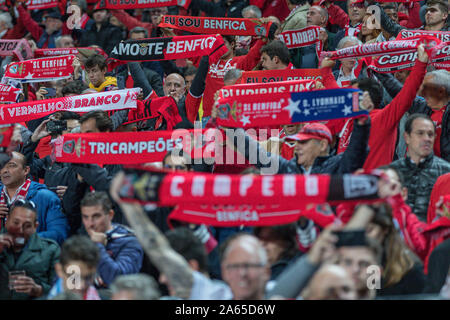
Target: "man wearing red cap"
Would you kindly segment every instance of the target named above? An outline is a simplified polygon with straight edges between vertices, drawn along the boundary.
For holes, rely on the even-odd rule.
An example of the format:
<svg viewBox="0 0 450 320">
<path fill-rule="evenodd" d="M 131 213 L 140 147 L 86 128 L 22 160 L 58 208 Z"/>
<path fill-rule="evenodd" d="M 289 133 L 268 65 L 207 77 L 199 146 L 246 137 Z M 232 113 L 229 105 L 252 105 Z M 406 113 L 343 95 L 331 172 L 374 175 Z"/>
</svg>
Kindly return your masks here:
<svg viewBox="0 0 450 320">
<path fill-rule="evenodd" d="M 282 157 L 267 152 L 254 140 L 243 132 L 242 128 L 234 131 L 234 135 L 238 139 L 233 139 L 235 143 L 235 148 L 248 159 L 265 174 L 282 174 L 287 173 L 310 174 L 343 174 L 353 172 L 362 167 L 367 156 L 368 152 L 368 139 L 370 132 L 370 123 L 369 118 L 362 117 L 356 120 L 349 145 L 345 152 L 334 156 L 330 155 L 330 145 L 332 141 L 332 135 L 328 127 L 320 123 L 313 123 L 305 125 L 296 135 L 288 136 L 284 139 L 297 143 L 294 150 L 294 158 L 287 160 Z M 251 150 L 257 150 L 256 164 L 255 162 L 255 155 L 250 153 Z M 235 142 L 244 140 L 241 139 L 245 139 L 245 144 Z M 230 130 L 226 130 L 227 134 L 231 138 Z"/>
</svg>

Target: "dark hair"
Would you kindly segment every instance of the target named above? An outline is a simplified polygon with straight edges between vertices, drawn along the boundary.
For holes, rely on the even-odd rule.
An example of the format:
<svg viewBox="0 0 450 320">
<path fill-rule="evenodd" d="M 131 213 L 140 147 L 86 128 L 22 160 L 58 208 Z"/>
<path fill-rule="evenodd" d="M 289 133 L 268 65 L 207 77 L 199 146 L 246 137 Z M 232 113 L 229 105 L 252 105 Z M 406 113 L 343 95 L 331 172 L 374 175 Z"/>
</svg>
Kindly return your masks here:
<svg viewBox="0 0 450 320">
<path fill-rule="evenodd" d="M 404 126 L 405 130 L 405 132 L 409 135 L 410 135 L 412 131 L 412 127 L 414 120 L 419 119 L 424 119 L 430 121 L 433 125 L 435 131 L 436 129 L 436 127 L 434 123 L 430 117 L 428 115 L 420 113 L 415 113 L 411 115 L 407 118 L 407 119 Z"/>
<path fill-rule="evenodd" d="M 376 264 L 377 262 L 380 266 L 382 265 L 383 255 L 383 248 L 381 244 L 376 240 L 366 236 L 365 240 L 366 242 L 366 246 L 373 254 L 375 258 Z"/>
<path fill-rule="evenodd" d="M 85 207 L 89 207 L 94 206 L 101 205 L 103 210 L 105 214 L 108 214 L 110 210 L 112 210 L 113 207 L 112 202 L 109 197 L 107 193 L 103 191 L 99 191 L 101 192 L 91 192 L 86 194 L 83 198 L 80 203 L 80 208 Z"/>
<path fill-rule="evenodd" d="M 64 266 L 68 265 L 72 261 L 81 261 L 88 265 L 88 266 L 92 268 L 96 268 L 100 259 L 99 249 L 95 243 L 88 237 L 84 235 L 75 235 L 65 240 L 61 247 L 60 259 L 60 263 Z"/>
<path fill-rule="evenodd" d="M 287 0 L 293 5 L 304 5 L 307 1 L 308 0 Z"/>
<path fill-rule="evenodd" d="M 289 51 L 285 43 L 279 40 L 274 40 L 269 43 L 268 44 L 263 46 L 260 51 L 262 55 L 262 53 L 266 53 L 272 60 L 274 56 L 276 56 L 280 59 L 282 63 L 288 65 L 290 62 L 290 56 Z"/>
<path fill-rule="evenodd" d="M 394 2 L 390 2 L 392 3 L 388 3 L 381 5 L 383 9 L 384 10 L 388 9 L 392 9 L 396 11 L 398 10 L 398 3 Z"/>
<path fill-rule="evenodd" d="M 198 262 L 200 271 L 203 272 L 207 272 L 208 270 L 207 253 L 204 244 L 197 238 L 192 230 L 187 227 L 178 227 L 172 230 L 168 230 L 165 234 L 172 248 L 178 253 L 184 257 L 187 261 L 192 259 Z"/>
<path fill-rule="evenodd" d="M 188 66 L 184 72 L 184 77 L 194 75 L 197 73 L 197 68 L 193 66 L 189 66 L 189 68 Z"/>
<path fill-rule="evenodd" d="M 96 126 L 100 132 L 105 132 L 114 130 L 113 129 L 113 125 L 112 121 L 108 116 L 108 115 L 105 111 L 101 110 L 94 110 L 84 114 L 80 119 L 80 124 L 81 124 L 90 119 L 93 118 L 96 120 Z"/>
<path fill-rule="evenodd" d="M 373 103 L 375 108 L 378 108 L 381 104 L 383 97 L 383 89 L 381 85 L 375 80 L 371 78 L 361 78 L 363 79 L 358 79 L 354 80 L 351 82 L 352 84 L 356 83 L 358 84 L 358 88 L 362 91 L 366 91 L 368 92 Z"/>
<path fill-rule="evenodd" d="M 175 148 L 167 152 L 163 159 L 162 163 L 165 164 L 166 160 L 170 157 L 172 156 L 176 156 L 181 157 L 186 159 L 186 166 L 188 170 L 190 170 L 192 166 L 192 160 L 190 156 L 186 153 L 185 153 L 183 149 L 177 148 Z"/>
<path fill-rule="evenodd" d="M 394 167 L 389 165 L 386 165 L 378 167 L 378 169 L 388 171 L 386 170 L 391 170 L 395 172 L 399 179 L 399 181 L 402 187 L 404 186 L 404 182 L 405 180 L 404 176 L 401 171 Z"/>
<path fill-rule="evenodd" d="M 82 94 L 83 91 L 89 88 L 83 81 L 79 80 L 73 80 L 75 81 L 71 81 L 64 85 L 62 89 L 62 95 L 64 96 L 68 94 L 75 94 L 79 95 Z"/>
<path fill-rule="evenodd" d="M 230 44 L 234 42 L 235 44 L 236 42 L 236 36 L 232 35 L 222 35 L 222 38 L 228 41 Z"/>
<path fill-rule="evenodd" d="M 130 36 L 133 33 L 144 33 L 144 37 L 147 38 L 148 38 L 149 34 L 148 35 L 148 30 L 142 27 L 134 27 L 134 28 L 130 30 Z"/>
<path fill-rule="evenodd" d="M 283 260 L 285 259 L 289 260 L 295 256 L 299 252 L 298 248 L 298 244 L 296 238 L 296 226 L 294 222 L 290 224 L 259 227 L 254 228 L 253 232 L 256 237 L 261 238 L 261 234 L 263 230 L 269 230 L 268 241 L 273 241 L 280 240 L 285 244 L 284 247 L 285 250 L 280 254 L 279 260 Z"/>
<path fill-rule="evenodd" d="M 34 212 L 35 216 L 34 221 L 37 221 L 37 214 L 38 216 L 36 205 L 33 201 L 22 199 L 18 199 L 14 201 L 9 211 L 10 214 L 12 214 L 13 210 L 18 207 L 21 207 L 31 211 Z"/>
<path fill-rule="evenodd" d="M 85 63 L 85 68 L 88 69 L 95 68 L 93 67 L 98 66 L 100 70 L 102 70 L 107 69 L 107 65 L 106 60 L 104 56 L 97 54 L 91 55 L 93 56 L 88 57 Z"/>
<path fill-rule="evenodd" d="M 61 116 L 60 120 L 78 120 L 82 117 L 77 113 L 69 111 L 63 111 Z"/>
<path fill-rule="evenodd" d="M 427 7 L 434 6 L 432 5 L 437 5 L 442 12 L 447 13 L 448 11 L 448 0 L 446 4 L 446 2 L 442 0 L 431 0 L 426 3 Z"/>
</svg>

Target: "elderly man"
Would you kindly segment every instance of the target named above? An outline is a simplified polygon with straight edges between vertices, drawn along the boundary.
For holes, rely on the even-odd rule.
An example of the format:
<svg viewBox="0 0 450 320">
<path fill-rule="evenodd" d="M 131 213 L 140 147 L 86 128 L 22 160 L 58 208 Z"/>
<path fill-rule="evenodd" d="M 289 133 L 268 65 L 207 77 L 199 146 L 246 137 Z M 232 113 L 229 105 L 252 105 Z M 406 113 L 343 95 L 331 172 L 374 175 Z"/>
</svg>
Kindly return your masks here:
<svg viewBox="0 0 450 320">
<path fill-rule="evenodd" d="M 334 156 L 330 155 L 330 145 L 332 141 L 332 135 L 329 129 L 325 125 L 318 123 L 309 124 L 305 126 L 295 135 L 286 137 L 287 140 L 296 143 L 294 150 L 294 158 L 287 160 L 282 157 L 276 156 L 265 152 L 256 141 L 244 133 L 243 129 L 238 129 L 234 131 L 234 135 L 238 138 L 233 140 L 232 133 L 227 130 L 227 138 L 235 141 L 235 146 L 240 153 L 244 155 L 246 159 L 251 159 L 250 150 L 257 150 L 256 166 L 266 173 L 275 173 L 324 174 L 351 173 L 362 167 L 367 155 L 367 148 L 368 138 L 370 131 L 370 122 L 364 118 L 360 118 L 354 123 L 358 124 L 354 127 L 353 136 L 349 145 L 349 150 L 343 155 Z M 241 139 L 246 139 L 245 145 L 236 143 Z"/>
<path fill-rule="evenodd" d="M 321 31 L 320 36 L 321 40 L 324 42 L 323 47 L 324 51 L 334 51 L 334 42 L 335 34 L 328 31 L 326 28 L 328 21 L 328 13 L 326 9 L 319 6 L 313 6 L 308 9 L 307 16 L 307 26 L 318 26 L 324 28 L 324 31 Z M 317 68 L 318 64 L 318 60 L 316 44 L 303 48 L 291 49 L 292 63 L 298 68 Z"/>
<path fill-rule="evenodd" d="M 267 259 L 267 255 L 264 248 L 257 238 L 248 234 L 237 234 L 227 240 L 221 262 L 222 275 L 226 284 L 220 281 L 210 279 L 202 273 L 193 270 L 186 259 L 174 250 L 164 236 L 152 222 L 147 218 L 140 205 L 129 204 L 118 199 L 114 191 L 112 195 L 124 212 L 131 226 L 135 229 L 136 235 L 140 241 L 146 253 L 159 271 L 164 274 L 171 295 L 180 298 L 195 300 L 212 299 L 222 300 L 227 299 L 263 299 L 265 294 L 265 286 L 270 277 L 270 266 Z M 151 244 L 146 240 L 150 234 L 154 240 Z"/>
<path fill-rule="evenodd" d="M 7 232 L 0 236 L 0 299 L 6 299 L 21 300 L 37 298 L 48 293 L 55 276 L 54 265 L 58 261 L 60 252 L 58 244 L 52 240 L 40 237 L 36 232 L 39 225 L 38 220 L 38 214 L 34 203 L 26 200 L 19 200 L 14 203 L 9 217 L 6 223 Z M 23 271 L 23 275 L 7 276 L 10 271 Z"/>
<path fill-rule="evenodd" d="M 450 163 L 438 157 L 433 154 L 433 148 L 436 135 L 436 128 L 434 123 L 431 118 L 423 114 L 412 114 L 405 123 L 405 131 L 404 136 L 407 147 L 407 157 L 393 162 L 391 166 L 400 171 L 404 178 L 404 186 L 408 188 L 408 198 L 406 202 L 421 221 L 427 221 L 427 211 L 430 195 L 434 184 L 439 176 L 444 174 L 450 172 Z"/>
</svg>

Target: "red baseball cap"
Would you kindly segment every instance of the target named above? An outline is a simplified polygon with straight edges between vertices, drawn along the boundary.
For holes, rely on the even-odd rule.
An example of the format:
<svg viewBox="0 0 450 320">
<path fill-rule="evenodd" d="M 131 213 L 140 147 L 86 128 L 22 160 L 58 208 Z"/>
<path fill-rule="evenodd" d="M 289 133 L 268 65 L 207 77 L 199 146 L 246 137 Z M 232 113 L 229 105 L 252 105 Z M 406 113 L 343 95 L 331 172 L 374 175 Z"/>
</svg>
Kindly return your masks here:
<svg viewBox="0 0 450 320">
<path fill-rule="evenodd" d="M 326 125 L 319 123 L 312 123 L 304 126 L 297 134 L 290 136 L 286 136 L 286 138 L 284 139 L 291 140 L 302 141 L 312 139 L 317 139 L 321 140 L 324 139 L 328 141 L 331 145 L 332 139 L 332 135 L 330 131 Z"/>
</svg>

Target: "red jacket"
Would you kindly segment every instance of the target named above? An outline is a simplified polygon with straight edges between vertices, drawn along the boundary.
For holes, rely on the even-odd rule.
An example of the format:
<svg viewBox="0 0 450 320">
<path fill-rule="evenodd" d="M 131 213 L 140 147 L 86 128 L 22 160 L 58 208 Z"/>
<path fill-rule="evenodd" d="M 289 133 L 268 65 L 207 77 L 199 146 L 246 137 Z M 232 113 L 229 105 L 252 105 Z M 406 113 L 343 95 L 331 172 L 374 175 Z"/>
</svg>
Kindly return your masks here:
<svg viewBox="0 0 450 320">
<path fill-rule="evenodd" d="M 391 163 L 394 155 L 398 124 L 401 118 L 410 108 L 416 96 L 416 94 L 422 82 L 426 72 L 427 64 L 417 61 L 399 94 L 387 106 L 382 109 L 377 109 L 373 110 L 369 113 L 371 120 L 371 128 L 369 140 L 369 145 L 370 151 L 363 168 L 369 170 Z M 348 124 L 345 129 L 339 142 L 338 153 L 344 152 L 348 145 L 353 127 L 353 120 L 349 120 Z"/>
<path fill-rule="evenodd" d="M 443 195 L 450 194 L 450 172 L 439 177 L 436 181 L 431 192 L 429 204 L 427 216 L 427 223 L 430 224 L 435 219 L 436 215 L 436 204 L 439 200 L 439 198 Z"/>
<path fill-rule="evenodd" d="M 393 217 L 398 224 L 406 243 L 424 262 L 424 273 L 427 274 L 428 263 L 430 255 L 434 248 L 442 242 L 450 237 L 450 219 L 443 217 L 435 221 L 430 224 L 420 221 L 414 213 L 412 213 L 411 209 L 403 200 L 400 195 L 387 199 L 393 209 Z"/>
<path fill-rule="evenodd" d="M 405 15 L 401 13 L 398 14 L 399 18 L 399 24 L 407 28 L 412 29 L 416 29 L 421 27 L 422 23 L 420 17 L 420 5 L 418 2 L 414 2 L 412 8 L 408 8 L 408 14 L 405 19 L 401 19 L 402 15 Z"/>
</svg>

